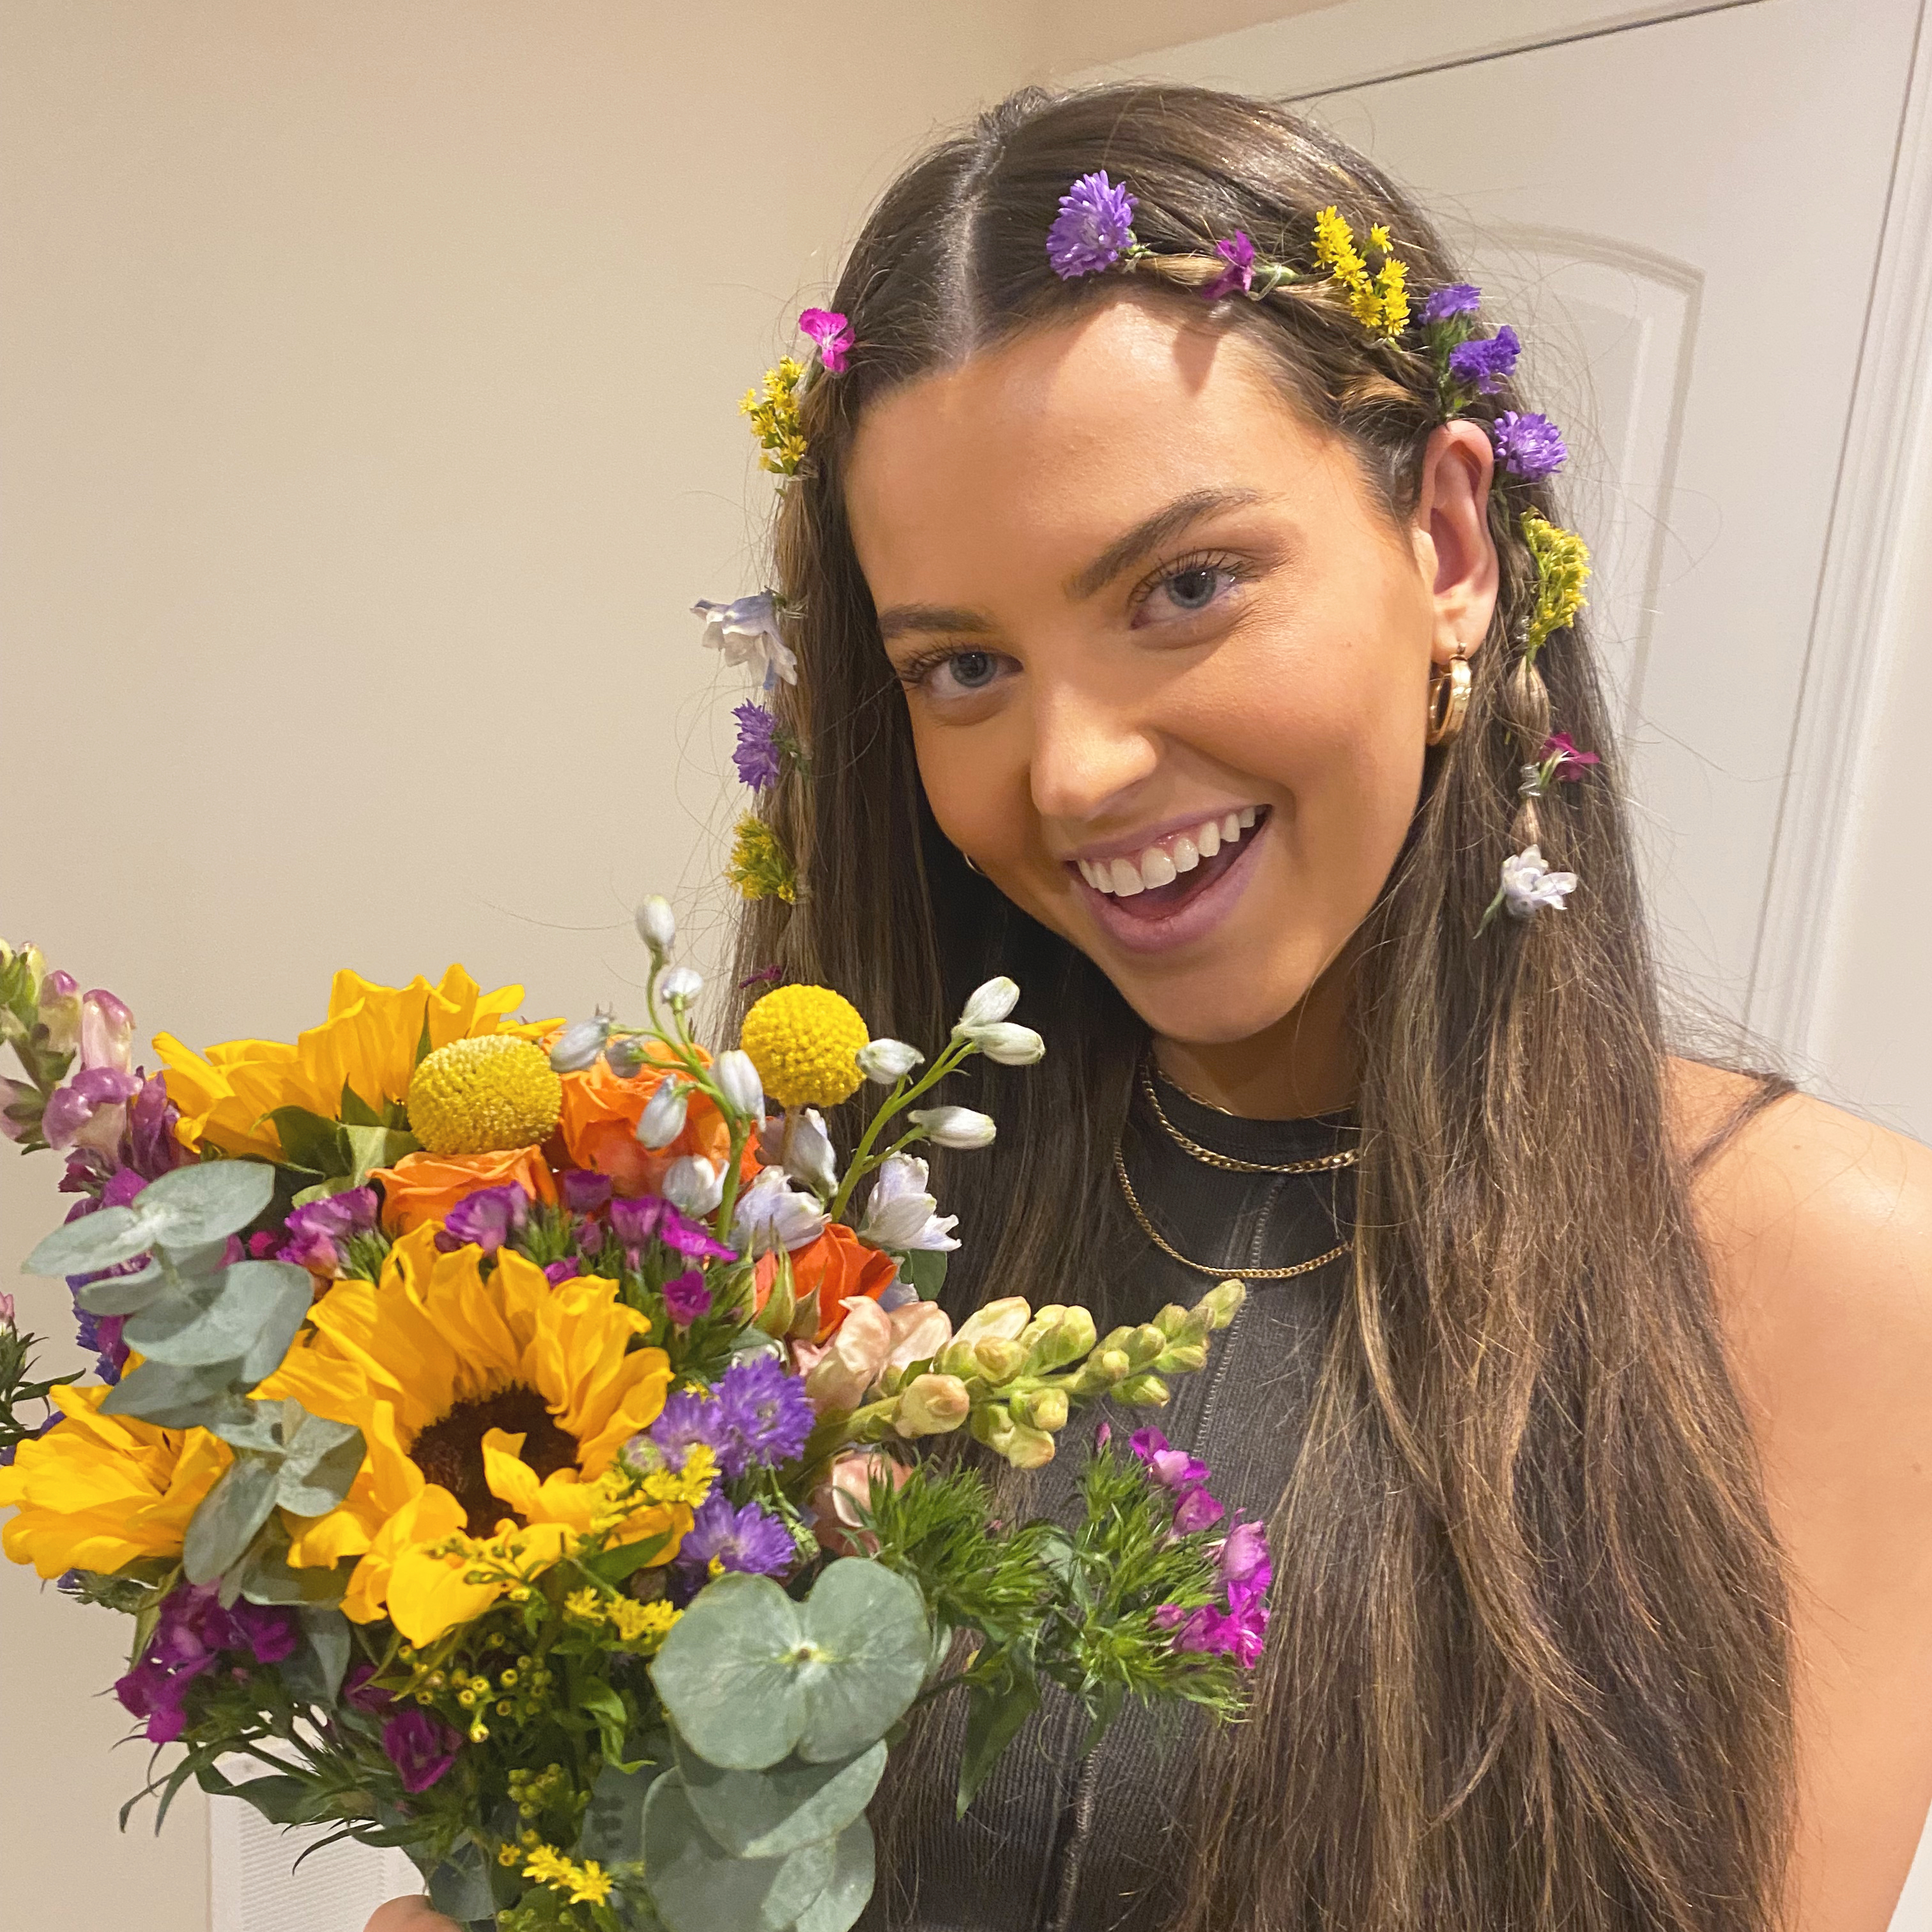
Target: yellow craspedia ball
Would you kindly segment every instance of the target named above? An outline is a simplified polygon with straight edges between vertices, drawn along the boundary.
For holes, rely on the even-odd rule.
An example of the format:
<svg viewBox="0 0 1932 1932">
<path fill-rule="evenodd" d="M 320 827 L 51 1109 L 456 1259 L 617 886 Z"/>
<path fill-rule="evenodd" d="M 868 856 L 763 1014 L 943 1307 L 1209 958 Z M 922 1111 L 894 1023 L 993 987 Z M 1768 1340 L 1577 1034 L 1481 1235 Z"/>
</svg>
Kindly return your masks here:
<svg viewBox="0 0 1932 1932">
<path fill-rule="evenodd" d="M 740 1045 L 755 1066 L 766 1092 L 783 1107 L 834 1106 L 849 1097 L 862 1082 L 855 1056 L 869 1041 L 866 1024 L 855 1008 L 837 992 L 818 986 L 796 985 L 778 988 L 757 1000 L 745 1017 Z"/>
<path fill-rule="evenodd" d="M 544 1048 L 529 1040 L 502 1036 L 483 1036 L 456 1040 L 428 1054 L 414 1071 L 406 1102 L 411 1131 L 428 1152 L 442 1156 L 465 1155 L 531 1147 L 544 1141 L 556 1126 L 562 1107 L 562 1085 Z"/>
</svg>

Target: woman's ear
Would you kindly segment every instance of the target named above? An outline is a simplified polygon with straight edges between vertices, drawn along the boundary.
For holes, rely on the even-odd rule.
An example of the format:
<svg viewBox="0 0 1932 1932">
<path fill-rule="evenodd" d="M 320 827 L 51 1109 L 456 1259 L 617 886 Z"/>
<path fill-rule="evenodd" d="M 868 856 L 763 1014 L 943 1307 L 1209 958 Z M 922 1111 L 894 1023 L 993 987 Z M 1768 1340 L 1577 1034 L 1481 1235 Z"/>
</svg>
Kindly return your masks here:
<svg viewBox="0 0 1932 1932">
<path fill-rule="evenodd" d="M 1460 418 L 1436 428 L 1426 445 L 1413 524 L 1418 559 L 1430 580 L 1435 610 L 1431 657 L 1443 664 L 1461 651 L 1473 656 L 1486 635 L 1498 595 L 1500 569 L 1487 517 L 1494 458 L 1490 439 L 1478 423 Z"/>
</svg>

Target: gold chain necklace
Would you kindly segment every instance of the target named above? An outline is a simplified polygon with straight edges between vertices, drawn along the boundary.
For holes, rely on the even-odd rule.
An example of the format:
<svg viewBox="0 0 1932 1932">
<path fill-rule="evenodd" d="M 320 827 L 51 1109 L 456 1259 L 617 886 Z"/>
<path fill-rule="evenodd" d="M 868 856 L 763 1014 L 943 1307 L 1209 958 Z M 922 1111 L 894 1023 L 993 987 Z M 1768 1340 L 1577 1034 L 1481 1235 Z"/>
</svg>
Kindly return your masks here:
<svg viewBox="0 0 1932 1932">
<path fill-rule="evenodd" d="M 1172 1123 L 1160 1106 L 1149 1063 L 1143 1059 L 1139 1069 L 1140 1088 L 1160 1126 L 1190 1157 L 1202 1163 L 1226 1172 L 1289 1175 L 1334 1171 L 1355 1165 L 1359 1158 L 1359 1147 L 1354 1147 L 1328 1155 L 1289 1163 L 1279 1164 L 1244 1161 L 1206 1148 L 1188 1137 Z M 1184 1094 L 1187 1090 L 1173 1082 Z"/>
<path fill-rule="evenodd" d="M 1181 1254 L 1160 1234 L 1140 1204 L 1128 1174 L 1120 1144 L 1118 1138 L 1113 1155 L 1114 1171 L 1126 1204 L 1144 1234 L 1167 1257 L 1194 1272 L 1226 1278 L 1233 1276 L 1247 1280 L 1289 1279 L 1311 1273 L 1348 1254 L 1353 1242 L 1346 1239 L 1324 1254 L 1292 1266 L 1270 1268 L 1228 1268 L 1199 1263 Z"/>
</svg>

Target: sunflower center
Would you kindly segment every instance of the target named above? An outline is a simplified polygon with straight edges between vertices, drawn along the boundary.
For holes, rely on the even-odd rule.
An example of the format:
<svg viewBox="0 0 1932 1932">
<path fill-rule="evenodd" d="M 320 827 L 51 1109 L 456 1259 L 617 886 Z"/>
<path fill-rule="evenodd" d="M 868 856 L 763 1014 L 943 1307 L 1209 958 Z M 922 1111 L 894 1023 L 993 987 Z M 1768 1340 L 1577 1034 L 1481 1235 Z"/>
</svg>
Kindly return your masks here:
<svg viewBox="0 0 1932 1932">
<path fill-rule="evenodd" d="M 497 1521 L 506 1515 L 522 1520 L 488 1486 L 482 1449 L 484 1436 L 494 1429 L 525 1438 L 520 1457 L 542 1480 L 557 1471 L 575 1466 L 579 1450 L 576 1439 L 556 1424 L 542 1394 L 525 1386 L 513 1385 L 489 1396 L 458 1402 L 418 1434 L 409 1454 L 428 1481 L 444 1487 L 464 1509 L 467 1533 L 479 1538 L 492 1534 Z"/>
</svg>

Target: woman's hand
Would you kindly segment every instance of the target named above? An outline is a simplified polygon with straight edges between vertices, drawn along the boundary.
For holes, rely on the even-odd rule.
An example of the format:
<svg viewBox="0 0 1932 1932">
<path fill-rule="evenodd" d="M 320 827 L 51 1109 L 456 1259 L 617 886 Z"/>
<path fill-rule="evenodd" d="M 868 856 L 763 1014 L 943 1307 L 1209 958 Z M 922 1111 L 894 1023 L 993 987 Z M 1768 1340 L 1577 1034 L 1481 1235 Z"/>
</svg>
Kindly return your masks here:
<svg viewBox="0 0 1932 1932">
<path fill-rule="evenodd" d="M 434 1910 L 425 1898 L 417 1895 L 392 1900 L 380 1907 L 368 1922 L 364 1932 L 460 1932 L 454 1922 Z"/>
</svg>

